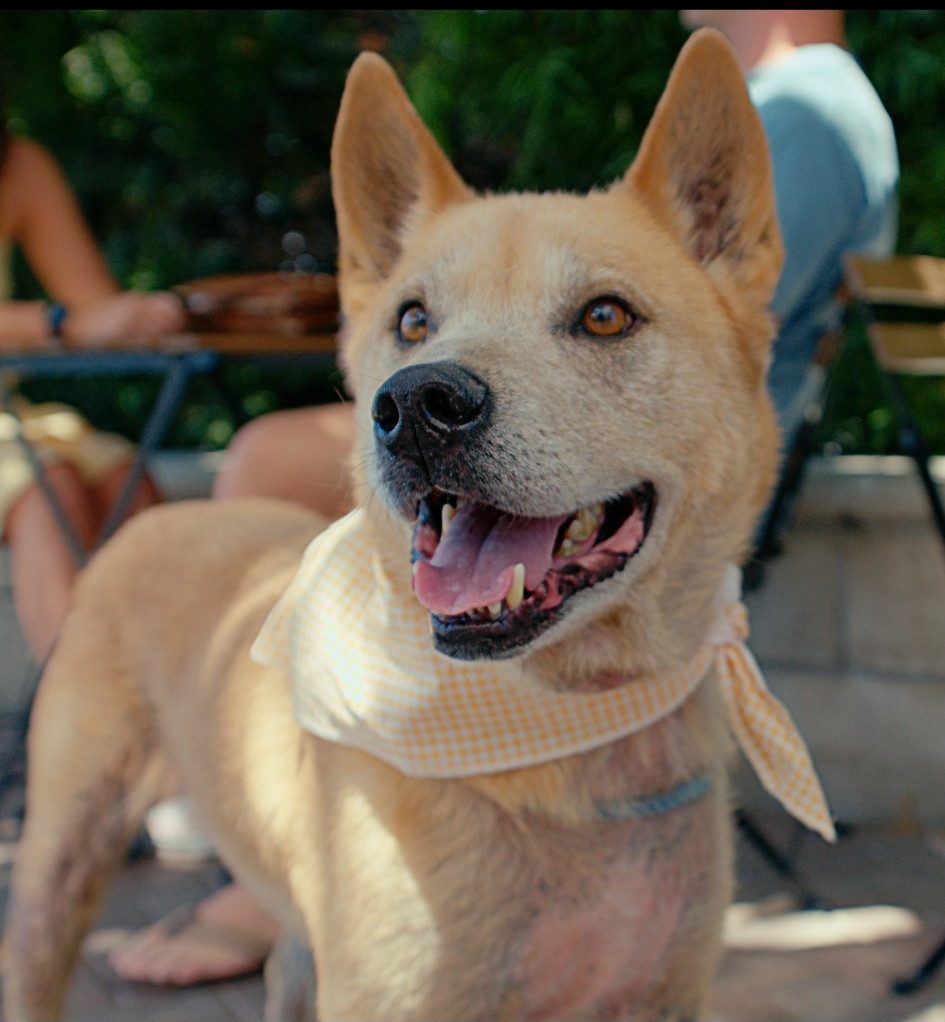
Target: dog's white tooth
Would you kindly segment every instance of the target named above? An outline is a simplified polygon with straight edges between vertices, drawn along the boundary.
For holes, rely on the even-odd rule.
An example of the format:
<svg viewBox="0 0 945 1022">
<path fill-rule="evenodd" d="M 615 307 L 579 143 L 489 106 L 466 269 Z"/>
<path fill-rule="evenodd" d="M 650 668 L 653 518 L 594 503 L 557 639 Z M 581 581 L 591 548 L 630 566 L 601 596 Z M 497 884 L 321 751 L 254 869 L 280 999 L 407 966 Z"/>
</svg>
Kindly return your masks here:
<svg viewBox="0 0 945 1022">
<path fill-rule="evenodd" d="M 520 606 L 524 598 L 525 565 L 521 563 L 517 563 L 513 570 L 512 581 L 508 592 L 506 596 L 506 602 L 510 610 L 515 610 Z"/>
<path fill-rule="evenodd" d="M 590 509 L 585 508 L 580 510 L 576 517 L 571 521 L 566 532 L 566 536 L 577 543 L 580 543 L 588 539 L 593 534 L 597 527 L 597 518 Z"/>
<path fill-rule="evenodd" d="M 445 536 L 456 512 L 456 508 L 452 505 L 447 503 L 443 505 L 441 516 L 441 538 Z"/>
<path fill-rule="evenodd" d="M 491 604 L 487 607 L 489 615 L 494 619 L 498 618 L 501 614 L 502 610 L 502 602 Z"/>
<path fill-rule="evenodd" d="M 556 552 L 556 556 L 563 557 L 570 557 L 574 555 L 578 548 L 576 544 L 571 539 L 567 538 L 563 539 Z"/>
</svg>

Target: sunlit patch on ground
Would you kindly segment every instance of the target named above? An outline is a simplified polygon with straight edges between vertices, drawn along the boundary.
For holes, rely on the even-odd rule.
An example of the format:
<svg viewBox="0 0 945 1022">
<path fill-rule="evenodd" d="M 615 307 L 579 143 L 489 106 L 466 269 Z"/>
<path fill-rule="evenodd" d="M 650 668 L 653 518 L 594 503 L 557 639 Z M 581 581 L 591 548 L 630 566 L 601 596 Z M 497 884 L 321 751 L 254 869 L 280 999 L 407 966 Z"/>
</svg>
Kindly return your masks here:
<svg viewBox="0 0 945 1022">
<path fill-rule="evenodd" d="M 913 936 L 921 932 L 922 925 L 918 916 L 910 910 L 890 905 L 866 905 L 852 908 L 796 911 L 789 900 L 780 898 L 767 901 L 734 904 L 727 914 L 725 928 L 725 944 L 729 949 L 795 951 L 854 944 L 867 944 Z"/>
<path fill-rule="evenodd" d="M 111 952 L 126 943 L 135 931 L 126 927 L 110 927 L 92 931 L 86 939 L 83 945 L 84 952 L 95 955 L 107 956 Z"/>
<path fill-rule="evenodd" d="M 938 1004 L 918 1014 L 903 1019 L 903 1022 L 945 1022 L 945 1004 Z"/>
</svg>

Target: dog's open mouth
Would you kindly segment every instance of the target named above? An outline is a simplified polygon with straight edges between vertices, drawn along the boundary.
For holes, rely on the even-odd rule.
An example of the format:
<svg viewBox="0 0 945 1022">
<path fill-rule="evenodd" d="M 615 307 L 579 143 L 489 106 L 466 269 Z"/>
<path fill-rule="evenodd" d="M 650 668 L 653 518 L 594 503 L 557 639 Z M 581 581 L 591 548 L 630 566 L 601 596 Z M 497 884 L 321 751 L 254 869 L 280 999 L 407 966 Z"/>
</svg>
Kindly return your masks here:
<svg viewBox="0 0 945 1022">
<path fill-rule="evenodd" d="M 618 573 L 645 544 L 657 502 L 653 484 L 644 482 L 618 498 L 584 507 L 569 515 L 546 518 L 530 518 L 508 514 L 495 507 L 435 490 L 419 502 L 413 545 L 413 586 L 418 599 L 431 612 L 435 642 L 440 651 L 461 659 L 508 654 L 540 633 L 560 615 L 562 606 L 576 594 Z"/>
</svg>

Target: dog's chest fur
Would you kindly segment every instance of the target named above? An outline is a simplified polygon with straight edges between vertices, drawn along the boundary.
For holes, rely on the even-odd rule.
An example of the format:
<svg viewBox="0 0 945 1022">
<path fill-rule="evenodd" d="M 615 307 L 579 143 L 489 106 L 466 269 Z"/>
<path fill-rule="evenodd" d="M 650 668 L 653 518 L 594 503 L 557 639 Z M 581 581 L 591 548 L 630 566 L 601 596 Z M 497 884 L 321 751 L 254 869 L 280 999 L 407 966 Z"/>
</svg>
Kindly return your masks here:
<svg viewBox="0 0 945 1022">
<path fill-rule="evenodd" d="M 667 991 L 679 985 L 692 939 L 716 941 L 711 933 L 729 889 L 717 881 L 728 860 L 724 781 L 713 782 L 709 793 L 691 804 L 653 817 L 615 822 L 602 820 L 593 813 L 594 801 L 646 797 L 670 790 L 682 779 L 716 772 L 712 756 L 693 762 L 692 730 L 682 710 L 650 728 L 598 751 L 543 768 L 549 794 L 555 775 L 565 779 L 546 805 L 516 806 L 513 787 L 500 790 L 500 778 L 472 786 L 410 781 L 353 751 L 316 744 L 332 757 L 322 765 L 361 762 L 362 794 L 346 786 L 329 816 L 346 829 L 384 826 L 369 843 L 372 855 L 358 863 L 349 856 L 334 861 L 332 889 L 355 895 L 333 901 L 333 909 L 351 917 L 358 931 L 339 962 L 344 975 L 363 975 L 365 953 L 383 947 L 383 959 L 397 979 L 395 992 L 372 990 L 372 999 L 392 997 L 391 1003 L 423 1002 L 428 1017 L 558 1020 L 569 1018 L 664 1020 L 678 1017 L 668 1013 Z M 424 999 L 430 984 L 416 973 L 418 948 L 428 948 L 430 962 L 454 963 L 460 977 L 430 1003 Z M 409 868 L 407 886 L 392 884 L 400 856 Z M 511 787 L 523 780 L 533 794 L 538 778 L 518 778 L 515 771 L 504 779 Z M 400 919 L 400 925 L 389 930 L 377 920 Z M 379 821 L 364 813 L 369 805 L 381 810 Z M 579 814 L 554 815 L 568 805 Z"/>
<path fill-rule="evenodd" d="M 602 823 L 572 832 L 544 833 L 537 827 L 534 855 L 533 916 L 523 932 L 513 980 L 524 1018 L 538 1020 L 567 1018 L 590 1011 L 603 1013 L 598 1017 L 623 1018 L 630 1005 L 639 1006 L 658 996 L 661 982 L 673 965 L 669 956 L 679 934 L 689 928 L 695 908 L 704 898 L 712 871 L 710 803 L 695 805 L 662 818 L 621 823 Z"/>
<path fill-rule="evenodd" d="M 659 1002 L 663 985 L 677 963 L 680 934 L 691 933 L 700 913 L 713 899 L 710 893 L 719 865 L 722 792 L 715 788 L 705 797 L 688 806 L 650 817 L 617 822 L 594 820 L 576 827 L 529 818 L 521 846 L 530 877 L 530 912 L 514 942 L 512 984 L 522 1017 L 538 1021 L 583 1016 L 625 1018 L 631 1008 Z M 581 780 L 590 799 L 610 800 L 626 794 L 629 784 L 635 797 L 668 790 L 678 774 L 681 737 L 686 729 L 680 712 L 642 733 L 619 742 L 603 752 Z"/>
</svg>

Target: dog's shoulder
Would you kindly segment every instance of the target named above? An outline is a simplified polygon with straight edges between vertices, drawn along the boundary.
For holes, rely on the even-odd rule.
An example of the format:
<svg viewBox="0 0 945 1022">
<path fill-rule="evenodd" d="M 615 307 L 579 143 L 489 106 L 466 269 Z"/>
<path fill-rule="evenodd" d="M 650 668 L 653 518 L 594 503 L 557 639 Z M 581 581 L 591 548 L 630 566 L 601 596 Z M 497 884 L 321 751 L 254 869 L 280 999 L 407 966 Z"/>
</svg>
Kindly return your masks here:
<svg viewBox="0 0 945 1022">
<path fill-rule="evenodd" d="M 80 606 L 90 599 L 98 601 L 149 599 L 156 602 L 169 586 L 167 597 L 185 601 L 189 595 L 181 590 L 180 579 L 187 578 L 189 592 L 204 593 L 207 599 L 229 592 L 249 576 L 271 575 L 299 562 L 307 544 L 328 524 L 323 517 L 293 503 L 263 498 L 217 500 L 186 500 L 155 506 L 133 517 L 94 555 L 78 584 L 74 602 Z"/>
</svg>

